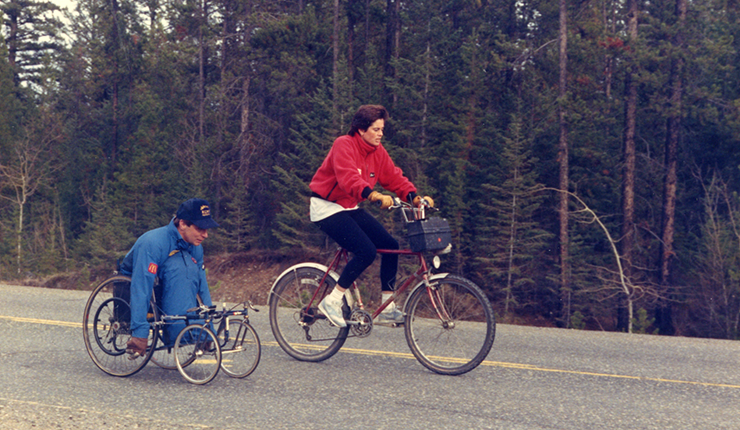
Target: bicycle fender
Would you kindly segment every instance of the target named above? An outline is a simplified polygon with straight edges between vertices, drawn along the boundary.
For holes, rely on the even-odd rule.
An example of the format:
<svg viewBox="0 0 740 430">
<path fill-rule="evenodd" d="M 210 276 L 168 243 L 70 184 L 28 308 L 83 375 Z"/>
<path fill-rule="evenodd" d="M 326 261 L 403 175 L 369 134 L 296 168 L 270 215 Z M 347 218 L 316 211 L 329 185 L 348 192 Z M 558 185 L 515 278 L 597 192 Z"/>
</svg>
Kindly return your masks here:
<svg viewBox="0 0 740 430">
<path fill-rule="evenodd" d="M 424 282 L 422 281 L 417 284 L 411 289 L 406 297 L 406 300 L 402 310 L 405 314 L 407 312 L 408 302 L 408 298 L 412 297 L 413 292 L 420 288 L 424 287 Z M 443 279 L 450 275 L 450 273 L 439 273 L 432 275 L 428 277 L 429 282 L 440 279 Z"/>
<path fill-rule="evenodd" d="M 308 267 L 317 269 L 325 272 L 328 270 L 327 266 L 318 263 L 306 262 L 304 263 L 300 263 L 290 267 L 283 272 L 277 277 L 272 286 L 270 292 L 270 297 L 273 293 L 274 289 L 278 282 L 283 276 L 292 271 L 298 270 L 299 268 Z M 333 270 L 328 273 L 337 282 L 340 276 Z"/>
</svg>

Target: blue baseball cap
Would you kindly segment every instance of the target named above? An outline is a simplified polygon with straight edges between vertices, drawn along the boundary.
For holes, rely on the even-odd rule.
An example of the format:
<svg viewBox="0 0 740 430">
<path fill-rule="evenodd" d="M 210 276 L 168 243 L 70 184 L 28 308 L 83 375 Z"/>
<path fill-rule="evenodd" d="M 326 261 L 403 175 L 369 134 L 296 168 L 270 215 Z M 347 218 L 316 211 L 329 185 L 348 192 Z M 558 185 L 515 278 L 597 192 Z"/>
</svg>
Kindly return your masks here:
<svg viewBox="0 0 740 430">
<path fill-rule="evenodd" d="M 214 228 L 219 226 L 212 218 L 209 204 L 206 200 L 195 198 L 193 198 L 181 204 L 176 214 L 176 217 L 183 220 L 190 221 L 198 227 L 204 229 Z"/>
</svg>

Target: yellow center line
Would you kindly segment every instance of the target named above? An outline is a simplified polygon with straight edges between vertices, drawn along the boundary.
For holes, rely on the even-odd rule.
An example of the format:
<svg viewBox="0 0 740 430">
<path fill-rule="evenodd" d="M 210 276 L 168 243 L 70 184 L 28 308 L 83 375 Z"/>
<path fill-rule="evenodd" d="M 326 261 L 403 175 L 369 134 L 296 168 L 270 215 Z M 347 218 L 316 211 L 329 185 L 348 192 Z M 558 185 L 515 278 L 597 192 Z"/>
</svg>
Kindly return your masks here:
<svg viewBox="0 0 740 430">
<path fill-rule="evenodd" d="M 590 376 L 606 378 L 628 379 L 631 380 L 693 385 L 712 387 L 733 388 L 740 389 L 740 385 L 680 380 L 660 378 L 637 376 L 570 370 L 540 367 L 534 365 L 515 363 L 500 362 L 484 360 L 479 366 L 483 366 L 507 368 L 541 372 L 546 372 Z M 411 353 L 405 353 L 386 351 L 371 350 L 343 347 L 339 352 L 362 355 L 382 356 L 411 359 L 416 359 Z M 262 342 L 262 345 L 271 346 L 278 346 L 277 342 Z M 459 361 L 459 359 L 450 358 L 446 361 L 452 362 Z M 306 344 L 301 346 L 308 347 Z"/>
<path fill-rule="evenodd" d="M 549 368 L 541 367 L 527 364 L 500 362 L 484 360 L 480 365 L 483 366 L 507 368 L 541 372 L 546 372 L 621 379 L 692 385 L 711 387 L 733 388 L 740 389 L 740 385 L 703 382 L 649 377 L 614 374 Z M 341 352 L 360 355 L 379 356 L 412 359 L 416 358 L 410 353 L 405 353 L 354 348 L 342 347 Z M 0 315 L 0 319 L 8 320 L 18 322 L 61 326 L 65 327 L 82 328 L 81 323 L 30 318 L 6 316 Z M 264 346 L 278 346 L 277 342 L 271 341 L 260 343 Z M 459 360 L 452 358 L 446 361 L 454 362 Z M 301 346 L 311 349 L 316 349 L 306 345 Z"/>
<path fill-rule="evenodd" d="M 82 324 L 81 323 L 73 322 L 60 321 L 31 318 L 20 317 L 4 316 L 0 315 L 0 319 L 10 320 L 10 321 L 26 323 L 34 323 L 48 325 L 52 325 L 68 327 L 81 328 Z"/>
</svg>

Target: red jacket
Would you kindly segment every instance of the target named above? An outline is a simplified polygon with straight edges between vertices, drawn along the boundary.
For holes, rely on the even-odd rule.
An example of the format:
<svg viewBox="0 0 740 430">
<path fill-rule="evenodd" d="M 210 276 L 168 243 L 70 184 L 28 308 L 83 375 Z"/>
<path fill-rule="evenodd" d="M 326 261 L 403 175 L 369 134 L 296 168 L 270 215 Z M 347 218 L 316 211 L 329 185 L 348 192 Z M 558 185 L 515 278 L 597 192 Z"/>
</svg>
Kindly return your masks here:
<svg viewBox="0 0 740 430">
<path fill-rule="evenodd" d="M 312 191 L 325 199 L 336 203 L 345 208 L 352 208 L 367 197 L 369 193 L 366 189 L 372 190 L 376 183 L 380 183 L 383 188 L 394 193 L 403 200 L 407 199 L 408 193 L 417 191 L 415 187 L 403 174 L 402 170 L 395 165 L 381 143 L 377 148 L 364 141 L 357 132 L 354 136 L 345 135 L 337 138 L 321 166 L 315 174 L 309 186 Z"/>
</svg>

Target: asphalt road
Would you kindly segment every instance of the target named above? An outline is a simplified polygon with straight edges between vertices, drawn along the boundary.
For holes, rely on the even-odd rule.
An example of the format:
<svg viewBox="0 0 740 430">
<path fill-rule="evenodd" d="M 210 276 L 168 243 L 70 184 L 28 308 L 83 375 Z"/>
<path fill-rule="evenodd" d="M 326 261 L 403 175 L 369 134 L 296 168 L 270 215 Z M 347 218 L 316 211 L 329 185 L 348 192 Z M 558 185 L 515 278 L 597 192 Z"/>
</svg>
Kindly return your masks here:
<svg viewBox="0 0 740 430">
<path fill-rule="evenodd" d="M 210 383 L 201 387 L 187 383 L 176 370 L 164 370 L 151 364 L 130 378 L 110 377 L 95 367 L 84 349 L 80 323 L 88 292 L 54 290 L 0 285 L 0 429 L 393 429 L 740 429 L 740 342 L 497 325 L 496 341 L 486 362 L 472 372 L 458 377 L 440 376 L 426 370 L 410 355 L 402 329 L 376 327 L 368 339 L 349 339 L 338 355 L 322 363 L 304 363 L 291 359 L 275 343 L 269 327 L 266 308 L 250 317 L 263 343 L 263 356 L 257 371 L 245 379 L 231 379 L 222 372 Z"/>
</svg>

